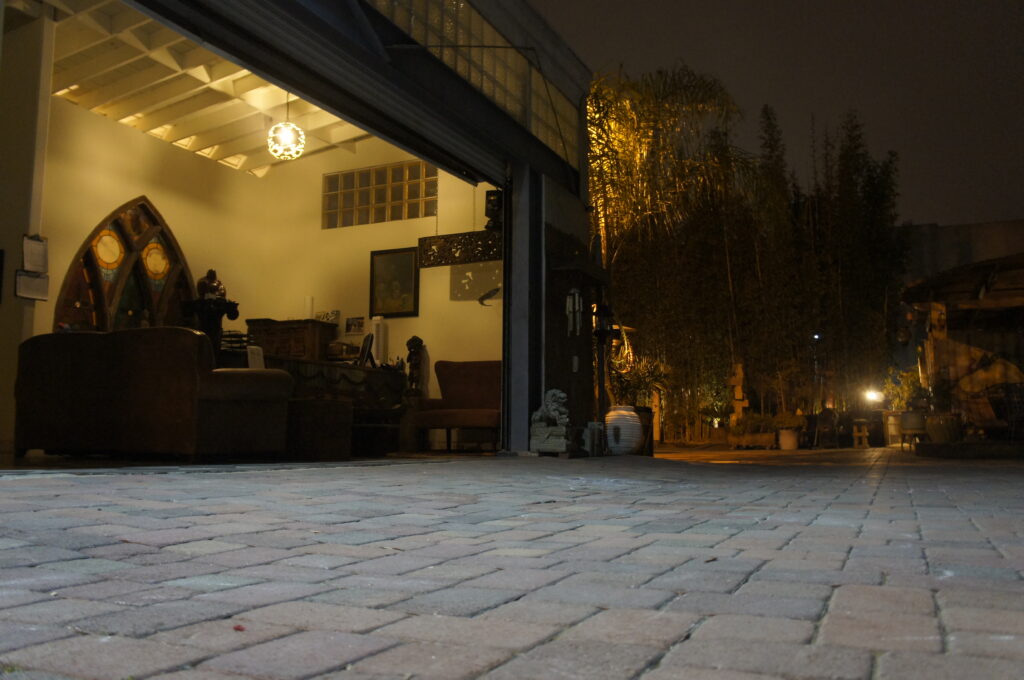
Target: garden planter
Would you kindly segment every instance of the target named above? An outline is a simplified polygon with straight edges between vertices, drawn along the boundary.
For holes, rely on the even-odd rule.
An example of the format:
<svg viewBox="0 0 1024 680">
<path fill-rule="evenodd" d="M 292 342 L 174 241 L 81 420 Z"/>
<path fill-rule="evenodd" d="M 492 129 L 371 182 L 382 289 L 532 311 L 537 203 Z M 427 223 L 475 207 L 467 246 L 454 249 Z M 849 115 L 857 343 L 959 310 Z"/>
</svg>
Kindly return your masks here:
<svg viewBox="0 0 1024 680">
<path fill-rule="evenodd" d="M 782 450 L 795 450 L 798 448 L 799 440 L 799 430 L 795 429 L 780 429 L 778 432 L 778 436 L 779 448 Z"/>
<path fill-rule="evenodd" d="M 775 432 L 764 432 L 762 433 L 752 433 L 736 434 L 730 433 L 728 436 L 728 442 L 734 448 L 772 448 L 775 444 Z"/>
<path fill-rule="evenodd" d="M 643 443 L 643 429 L 640 418 L 634 406 L 617 405 L 610 407 L 605 417 L 605 428 L 607 435 L 608 450 L 613 455 L 623 455 L 635 453 L 640 449 Z"/>
<path fill-rule="evenodd" d="M 939 414 L 926 416 L 925 430 L 929 440 L 934 443 L 949 443 L 961 440 L 960 424 L 959 419 L 951 414 Z"/>
</svg>

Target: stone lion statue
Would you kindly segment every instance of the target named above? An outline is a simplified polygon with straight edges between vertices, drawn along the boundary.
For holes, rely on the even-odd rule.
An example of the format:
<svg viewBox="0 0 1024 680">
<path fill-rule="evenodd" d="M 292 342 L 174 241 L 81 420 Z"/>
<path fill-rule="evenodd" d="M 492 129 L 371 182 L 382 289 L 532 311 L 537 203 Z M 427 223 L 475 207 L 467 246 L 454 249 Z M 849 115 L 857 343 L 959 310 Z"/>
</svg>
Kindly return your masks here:
<svg viewBox="0 0 1024 680">
<path fill-rule="evenodd" d="M 531 423 L 535 424 L 553 426 L 561 426 L 565 427 L 569 425 L 569 420 L 568 409 L 566 408 L 567 396 L 563 391 L 556 389 L 549 389 L 545 395 L 543 405 L 536 412 L 532 414 Z"/>
</svg>

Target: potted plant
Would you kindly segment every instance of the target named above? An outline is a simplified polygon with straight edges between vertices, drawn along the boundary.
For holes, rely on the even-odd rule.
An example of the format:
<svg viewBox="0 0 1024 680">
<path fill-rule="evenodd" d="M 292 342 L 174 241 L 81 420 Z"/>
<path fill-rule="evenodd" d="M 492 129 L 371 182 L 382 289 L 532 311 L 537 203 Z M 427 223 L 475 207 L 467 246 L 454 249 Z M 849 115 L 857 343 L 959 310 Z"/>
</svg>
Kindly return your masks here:
<svg viewBox="0 0 1024 680">
<path fill-rule="evenodd" d="M 665 372 L 661 364 L 650 357 L 631 355 L 631 359 L 613 367 L 609 372 L 609 380 L 615 404 L 609 408 L 605 418 L 609 449 L 614 454 L 645 452 L 653 454 L 653 412 L 649 405 L 652 393 L 663 387 Z"/>
<path fill-rule="evenodd" d="M 772 417 L 753 413 L 749 413 L 738 419 L 736 423 L 730 427 L 728 438 L 729 444 L 735 448 L 771 448 L 775 443 L 775 430 Z"/>
<path fill-rule="evenodd" d="M 783 450 L 797 450 L 799 443 L 799 433 L 806 425 L 806 418 L 802 415 L 794 413 L 779 413 L 773 419 L 774 425 L 778 435 L 779 448 Z"/>
<path fill-rule="evenodd" d="M 924 433 L 925 423 L 925 412 L 914 408 L 925 393 L 921 385 L 919 373 L 916 367 L 902 371 L 892 366 L 888 368 L 888 374 L 882 386 L 882 390 L 890 409 L 884 412 L 886 439 L 886 445 L 902 444 L 904 436 L 917 437 Z"/>
</svg>

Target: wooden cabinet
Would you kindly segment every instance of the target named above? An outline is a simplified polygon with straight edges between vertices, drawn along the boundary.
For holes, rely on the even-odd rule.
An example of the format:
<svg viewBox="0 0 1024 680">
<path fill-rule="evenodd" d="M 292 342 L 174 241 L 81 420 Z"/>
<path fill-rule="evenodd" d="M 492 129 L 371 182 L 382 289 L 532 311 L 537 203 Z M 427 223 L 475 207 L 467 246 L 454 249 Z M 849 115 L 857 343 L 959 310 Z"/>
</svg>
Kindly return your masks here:
<svg viewBox="0 0 1024 680">
<path fill-rule="evenodd" d="M 248 330 L 252 343 L 263 348 L 264 355 L 287 358 L 314 360 L 326 360 L 328 344 L 335 339 L 337 334 L 337 324 L 312 319 L 280 321 L 271 319 L 246 319 Z"/>
</svg>

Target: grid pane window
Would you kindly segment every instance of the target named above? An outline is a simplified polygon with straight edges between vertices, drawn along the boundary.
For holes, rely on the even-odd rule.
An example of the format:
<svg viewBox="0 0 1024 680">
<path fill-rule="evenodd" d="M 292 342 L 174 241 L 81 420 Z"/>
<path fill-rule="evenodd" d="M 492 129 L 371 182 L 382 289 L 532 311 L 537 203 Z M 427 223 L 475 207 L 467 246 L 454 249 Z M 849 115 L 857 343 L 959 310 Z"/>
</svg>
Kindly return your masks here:
<svg viewBox="0 0 1024 680">
<path fill-rule="evenodd" d="M 422 161 L 410 161 L 401 163 L 329 174 L 324 174 L 322 190 L 322 227 L 326 229 L 432 216 L 437 215 L 437 168 Z"/>
<path fill-rule="evenodd" d="M 398 26 L 406 30 L 412 37 L 493 102 L 512 116 L 539 139 L 574 166 L 578 166 L 578 146 L 579 112 L 576 106 L 547 80 L 518 49 L 514 48 L 467 0 L 370 0 L 371 4 Z"/>
</svg>

